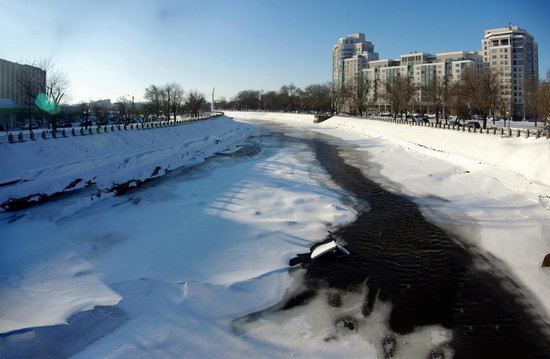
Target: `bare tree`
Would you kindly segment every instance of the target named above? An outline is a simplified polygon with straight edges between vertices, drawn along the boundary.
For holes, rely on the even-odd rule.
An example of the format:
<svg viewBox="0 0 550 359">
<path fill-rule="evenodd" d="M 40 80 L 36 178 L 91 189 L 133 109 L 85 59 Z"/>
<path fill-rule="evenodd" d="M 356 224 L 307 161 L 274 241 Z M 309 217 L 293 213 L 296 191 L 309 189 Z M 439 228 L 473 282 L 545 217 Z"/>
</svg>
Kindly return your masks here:
<svg viewBox="0 0 550 359">
<path fill-rule="evenodd" d="M 168 116 L 173 115 L 174 121 L 176 120 L 177 114 L 181 112 L 185 98 L 185 92 L 178 83 L 171 83 L 164 86 L 164 91 L 167 97 L 168 105 Z"/>
<path fill-rule="evenodd" d="M 46 88 L 46 94 L 50 100 L 54 102 L 57 107 L 68 102 L 70 99 L 68 93 L 68 88 L 70 84 L 67 74 L 56 67 L 53 57 L 43 58 L 38 64 L 38 67 L 47 73 Z"/>
<path fill-rule="evenodd" d="M 469 114 L 469 109 L 466 97 L 463 88 L 462 84 L 460 82 L 456 82 L 449 86 L 449 104 L 452 113 L 454 113 L 457 117 L 457 119 L 465 119 Z"/>
<path fill-rule="evenodd" d="M 417 87 L 408 76 L 402 76 L 398 74 L 384 83 L 384 92 L 382 96 L 384 99 L 390 106 L 394 115 L 394 119 L 397 118 L 397 113 L 403 113 L 406 115 L 410 104 L 417 91 Z"/>
<path fill-rule="evenodd" d="M 543 83 L 541 93 L 542 91 L 542 96 L 541 94 L 542 100 L 541 113 L 544 117 L 545 122 L 545 126 L 547 126 L 550 119 L 550 75 L 549 78 L 548 82 Z M 550 69 L 549 71 L 549 76 L 550 74 Z"/>
<path fill-rule="evenodd" d="M 198 114 L 202 107 L 206 102 L 205 96 L 195 90 L 193 90 L 188 93 L 185 104 L 186 109 L 193 115 L 194 118 L 198 117 Z"/>
<path fill-rule="evenodd" d="M 482 71 L 472 68 L 466 71 L 463 76 L 461 82 L 463 92 L 469 103 L 471 109 L 477 110 L 483 121 L 483 128 L 487 128 L 487 118 L 490 113 L 495 111 L 501 95 L 501 85 L 498 73 L 491 69 L 485 69 Z"/>
<path fill-rule="evenodd" d="M 535 121 L 535 127 L 537 127 L 538 120 L 541 116 L 545 118 L 544 114 L 545 110 L 545 103 L 548 99 L 546 97 L 545 90 L 546 84 L 538 79 L 532 79 L 526 83 L 525 87 L 526 93 L 526 110 L 534 117 Z"/>
<path fill-rule="evenodd" d="M 306 110 L 310 111 L 314 111 L 318 113 L 330 110 L 330 91 L 329 87 L 325 84 L 313 84 L 305 88 L 302 95 L 300 99 L 301 107 Z"/>
<path fill-rule="evenodd" d="M 279 93 L 275 91 L 266 91 L 261 97 L 261 102 L 260 107 L 265 110 L 272 111 L 278 111 L 282 109 L 281 101 Z"/>
<path fill-rule="evenodd" d="M 423 92 L 425 93 L 427 101 L 433 108 L 435 113 L 436 119 L 436 123 L 439 123 L 439 115 L 441 111 L 445 112 L 445 110 L 449 96 L 449 92 L 448 79 L 446 76 L 442 78 L 440 77 L 435 77 L 432 81 L 423 88 Z"/>
<path fill-rule="evenodd" d="M 159 87 L 155 85 L 150 85 L 147 89 L 146 87 L 144 98 L 150 102 L 150 107 L 151 111 L 154 115 L 158 115 L 160 113 L 162 100 L 161 102 L 161 99 L 162 95 Z"/>
<path fill-rule="evenodd" d="M 226 109 L 228 104 L 228 103 L 225 97 L 223 96 L 219 98 L 218 99 L 215 103 L 215 107 L 218 109 Z"/>
<path fill-rule="evenodd" d="M 291 82 L 289 85 L 285 85 L 280 88 L 279 93 L 280 97 L 279 99 L 280 103 L 284 108 L 285 110 L 290 111 L 297 109 L 298 99 L 303 92 Z"/>
<path fill-rule="evenodd" d="M 126 97 L 127 96 L 120 96 L 114 104 L 115 109 L 117 113 L 119 120 L 123 121 L 126 125 L 130 123 L 130 118 L 128 115 L 128 108 L 129 102 Z"/>
<path fill-rule="evenodd" d="M 35 66 L 46 72 L 46 81 L 42 101 L 35 101 L 38 108 L 50 124 L 53 130 L 55 131 L 57 127 L 58 116 L 60 112 L 60 106 L 66 103 L 70 100 L 68 93 L 68 89 L 70 82 L 66 73 L 58 69 L 56 65 L 53 57 L 47 57 L 36 62 Z M 44 101 L 46 104 L 44 107 Z"/>
<path fill-rule="evenodd" d="M 149 102 L 144 109 L 148 112 L 157 115 L 162 112 L 167 117 L 173 116 L 176 121 L 177 115 L 181 113 L 185 99 L 185 92 L 179 84 L 173 82 L 162 86 L 152 85 L 146 88 L 144 98 Z"/>
<path fill-rule="evenodd" d="M 101 125 L 105 125 L 107 124 L 107 120 L 109 109 L 106 105 L 96 102 L 91 102 L 89 105 L 90 110 L 96 118 L 98 124 Z"/>
<path fill-rule="evenodd" d="M 362 117 L 363 113 L 367 106 L 367 101 L 370 84 L 369 83 L 368 78 L 364 77 L 364 75 L 361 70 L 349 85 L 348 101 L 349 107 L 352 112 Z"/>
<path fill-rule="evenodd" d="M 349 93 L 348 88 L 345 83 L 341 82 L 331 82 L 329 85 L 330 90 L 331 106 L 331 112 L 334 114 L 340 113 L 345 103 Z"/>
<path fill-rule="evenodd" d="M 506 126 L 506 121 L 510 119 L 509 118 L 511 110 L 511 100 L 503 96 L 499 96 L 497 99 L 496 108 L 496 110 L 501 118 L 504 120 L 504 126 Z M 495 125 L 495 116 L 493 116 L 493 125 Z"/>
<path fill-rule="evenodd" d="M 244 110 L 254 110 L 258 109 L 260 102 L 260 91 L 254 90 L 243 90 L 236 95 L 235 100 L 237 102 L 239 109 Z"/>
</svg>

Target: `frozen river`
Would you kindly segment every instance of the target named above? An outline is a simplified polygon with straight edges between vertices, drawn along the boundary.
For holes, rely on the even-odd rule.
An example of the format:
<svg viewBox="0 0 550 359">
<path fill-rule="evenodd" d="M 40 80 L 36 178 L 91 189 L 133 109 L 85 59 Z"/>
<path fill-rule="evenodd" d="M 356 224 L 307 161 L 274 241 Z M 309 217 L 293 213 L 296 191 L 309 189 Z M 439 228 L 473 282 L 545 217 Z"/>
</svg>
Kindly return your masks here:
<svg viewBox="0 0 550 359">
<path fill-rule="evenodd" d="M 81 357 L 199 356 L 216 357 L 332 357 L 336 355 L 407 358 L 546 357 L 550 347 L 542 323 L 517 293 L 514 281 L 504 275 L 497 277 L 473 262 L 491 264 L 426 220 L 415 203 L 374 183 L 349 163 L 374 166 L 365 155 L 356 155 L 352 146 L 332 139 L 267 123 L 235 153 L 216 156 L 203 165 L 177 171 L 120 196 L 92 201 L 93 187 L 25 211 L 0 214 L 0 282 L 0 357 L 38 357 L 75 355 Z M 329 237 L 338 239 L 352 252 L 349 257 L 311 262 L 306 254 L 313 243 Z"/>
</svg>

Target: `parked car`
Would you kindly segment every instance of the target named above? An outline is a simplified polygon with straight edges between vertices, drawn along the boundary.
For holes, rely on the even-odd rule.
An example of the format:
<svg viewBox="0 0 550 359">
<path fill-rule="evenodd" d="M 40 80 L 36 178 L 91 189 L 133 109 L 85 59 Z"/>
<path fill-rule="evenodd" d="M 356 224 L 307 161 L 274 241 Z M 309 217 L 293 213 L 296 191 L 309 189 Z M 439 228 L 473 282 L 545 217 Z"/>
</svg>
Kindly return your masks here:
<svg viewBox="0 0 550 359">
<path fill-rule="evenodd" d="M 21 127 L 21 131 L 22 130 L 36 129 L 40 128 L 40 125 L 37 123 L 26 123 Z"/>
<path fill-rule="evenodd" d="M 61 123 L 58 127 L 63 128 L 69 128 L 73 127 L 73 124 L 70 122 L 65 122 Z"/>
<path fill-rule="evenodd" d="M 474 128 L 478 129 L 482 127 L 481 126 L 479 122 L 475 121 L 471 121 L 467 123 L 463 126 L 468 127 Z"/>
<path fill-rule="evenodd" d="M 456 126 L 460 127 L 463 125 L 459 122 L 461 121 L 455 120 L 451 121 L 449 123 L 450 126 Z"/>
<path fill-rule="evenodd" d="M 407 115 L 406 119 L 408 122 L 423 123 L 427 123 L 429 122 L 427 118 L 426 120 L 422 115 Z"/>
</svg>

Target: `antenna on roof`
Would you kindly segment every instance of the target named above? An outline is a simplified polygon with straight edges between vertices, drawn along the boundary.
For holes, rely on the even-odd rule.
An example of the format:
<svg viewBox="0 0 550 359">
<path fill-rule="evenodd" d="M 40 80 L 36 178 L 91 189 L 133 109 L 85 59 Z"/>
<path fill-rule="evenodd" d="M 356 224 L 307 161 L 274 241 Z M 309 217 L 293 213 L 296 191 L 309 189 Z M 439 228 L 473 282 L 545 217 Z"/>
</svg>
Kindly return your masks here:
<svg viewBox="0 0 550 359">
<path fill-rule="evenodd" d="M 509 30 L 512 30 L 512 24 L 510 21 L 508 26 Z"/>
</svg>

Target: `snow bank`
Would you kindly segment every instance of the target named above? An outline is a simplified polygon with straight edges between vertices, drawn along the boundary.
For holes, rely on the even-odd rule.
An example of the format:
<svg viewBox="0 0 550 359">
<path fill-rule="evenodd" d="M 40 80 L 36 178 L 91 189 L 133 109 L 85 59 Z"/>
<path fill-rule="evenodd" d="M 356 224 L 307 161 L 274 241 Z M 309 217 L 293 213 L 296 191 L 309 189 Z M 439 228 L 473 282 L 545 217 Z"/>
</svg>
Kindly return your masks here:
<svg viewBox="0 0 550 359">
<path fill-rule="evenodd" d="M 418 145 L 428 147 L 430 152 L 441 152 L 452 155 L 454 160 L 459 161 L 460 156 L 466 160 L 472 160 L 495 166 L 501 169 L 515 173 L 537 184 L 550 188 L 550 141 L 544 139 L 526 138 L 503 138 L 494 135 L 480 134 L 430 128 L 421 126 L 413 126 L 360 119 L 340 117 L 332 117 L 323 126 L 333 126 L 341 128 L 347 128 L 362 132 L 371 137 L 385 138 L 402 143 L 406 146 L 411 145 Z"/>
<path fill-rule="evenodd" d="M 133 180 L 141 181 L 149 178 L 163 175 L 166 171 L 201 162 L 216 152 L 224 150 L 247 137 L 253 128 L 225 117 L 191 123 L 187 125 L 143 130 L 116 131 L 105 134 L 32 141 L 11 144 L 0 143 L 0 158 L 1 164 L 0 183 L 12 183 L 0 187 L 0 203 L 37 194 L 46 195 L 81 188 L 90 183 L 94 183 L 102 190 Z"/>
<path fill-rule="evenodd" d="M 228 112 L 229 116 L 248 121 L 263 120 L 274 121 L 318 132 L 339 138 L 357 147 L 358 151 L 342 152 L 347 161 L 390 190 L 406 195 L 420 206 L 425 216 L 435 223 L 458 236 L 473 250 L 479 251 L 491 260 L 491 270 L 518 280 L 529 291 L 521 290 L 520 296 L 530 305 L 535 305 L 539 314 L 550 320 L 550 270 L 540 267 L 544 256 L 550 252 L 550 143 L 547 139 L 505 138 L 484 134 L 462 133 L 446 130 L 340 117 L 334 117 L 322 123 L 314 124 L 312 115 L 301 115 L 270 113 Z"/>
<path fill-rule="evenodd" d="M 542 186 L 547 190 L 550 189 L 550 142 L 544 139 L 526 138 L 503 138 L 494 135 L 466 133 L 455 131 L 391 123 L 379 121 L 335 116 L 322 123 L 306 127 L 313 129 L 326 129 L 331 128 L 348 129 L 357 134 L 361 134 L 370 138 L 385 139 L 407 147 L 413 147 L 417 149 L 423 147 L 434 156 L 442 156 L 436 152 L 454 156 L 452 160 L 461 161 L 475 161 L 491 165 L 514 173 Z M 313 120 L 313 115 L 301 114 L 273 113 L 257 112 L 227 112 L 228 115 L 240 119 L 271 120 L 296 125 L 309 125 Z"/>
</svg>

